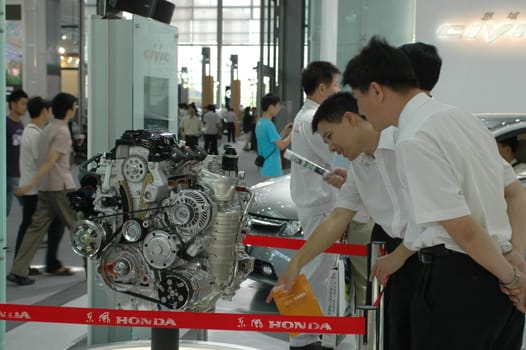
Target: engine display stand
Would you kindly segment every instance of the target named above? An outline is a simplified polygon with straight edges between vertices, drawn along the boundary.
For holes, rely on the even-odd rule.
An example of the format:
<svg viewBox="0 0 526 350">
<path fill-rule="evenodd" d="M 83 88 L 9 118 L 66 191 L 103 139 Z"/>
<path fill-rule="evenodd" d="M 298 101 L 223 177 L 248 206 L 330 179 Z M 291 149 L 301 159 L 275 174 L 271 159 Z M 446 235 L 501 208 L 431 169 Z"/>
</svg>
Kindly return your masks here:
<svg viewBox="0 0 526 350">
<path fill-rule="evenodd" d="M 152 328 L 151 333 L 151 350 L 179 350 L 179 336 L 180 334 L 179 329 L 167 328 Z"/>
</svg>

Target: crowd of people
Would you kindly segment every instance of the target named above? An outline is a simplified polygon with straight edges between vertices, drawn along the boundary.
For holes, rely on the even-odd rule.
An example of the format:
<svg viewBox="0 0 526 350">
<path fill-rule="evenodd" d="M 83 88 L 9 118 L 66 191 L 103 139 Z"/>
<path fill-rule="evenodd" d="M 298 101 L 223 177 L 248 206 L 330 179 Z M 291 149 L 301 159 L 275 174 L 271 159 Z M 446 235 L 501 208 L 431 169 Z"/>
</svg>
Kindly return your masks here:
<svg viewBox="0 0 526 350">
<path fill-rule="evenodd" d="M 76 186 L 71 169 L 71 160 L 72 140 L 69 124 L 75 115 L 78 107 L 76 98 L 70 94 L 58 93 L 51 102 L 39 96 L 29 98 L 23 90 L 17 90 L 10 94 L 8 99 L 9 111 L 7 118 L 7 161 L 6 165 L 8 174 L 6 203 L 8 216 L 14 196 L 18 198 L 23 209 L 22 221 L 19 227 L 16 240 L 14 262 L 11 270 L 6 279 L 19 285 L 33 284 L 35 280 L 28 276 L 43 274 L 39 269 L 31 268 L 31 261 L 47 234 L 47 252 L 44 272 L 51 275 L 66 276 L 72 275 L 73 271 L 62 263 L 56 255 L 66 227 L 73 228 L 76 221 L 76 213 L 70 208 L 67 192 L 75 190 Z M 30 122 L 26 127 L 20 120 L 29 111 Z"/>
<path fill-rule="evenodd" d="M 456 107 L 444 104 L 432 97 L 431 91 L 439 78 L 441 59 L 435 47 L 420 42 L 394 47 L 381 38 L 373 37 L 365 47 L 349 61 L 343 74 L 342 85 L 350 87 L 352 92 L 330 91 L 330 80 L 324 80 L 326 95 L 320 102 L 308 96 L 304 106 L 295 118 L 292 133 L 292 150 L 315 162 L 329 167 L 336 152 L 352 162 L 348 168 L 334 168 L 322 180 L 314 177 L 305 185 L 308 170 L 291 165 L 291 192 L 308 242 L 294 255 L 275 285 L 290 291 L 300 272 L 310 276 L 312 269 L 326 270 L 333 262 L 322 263 L 325 249 L 340 239 L 358 212 L 366 212 L 376 224 L 371 234 L 371 240 L 386 242 L 387 254 L 377 260 L 368 279 L 377 278 L 385 287 L 384 349 L 520 349 L 522 344 L 526 288 L 526 219 L 522 213 L 526 205 L 526 192 L 513 170 L 517 139 L 498 144 L 487 127 L 478 119 Z M 290 339 L 290 350 L 323 349 L 318 337 L 307 335 Z M 336 200 L 332 199 L 329 184 L 337 188 Z M 314 287 L 322 308 L 325 297 Z M 315 287 L 324 273 L 310 279 Z M 303 72 L 303 78 L 308 76 L 311 63 Z M 327 72 L 337 73 L 325 62 Z M 273 299 L 272 291 L 267 298 L 268 303 Z"/>
<path fill-rule="evenodd" d="M 195 147 L 199 145 L 199 141 L 202 136 L 203 142 L 203 147 L 208 154 L 217 155 L 219 142 L 225 135 L 227 143 L 236 143 L 236 134 L 243 133 L 245 142 L 242 148 L 245 151 L 252 151 L 257 149 L 257 143 L 255 129 L 256 123 L 259 118 L 255 107 L 249 107 L 241 108 L 238 116 L 233 108 L 223 106 L 219 111 L 214 104 L 205 105 L 201 114 L 195 103 L 179 103 L 179 136 L 185 140 L 187 146 Z"/>
</svg>

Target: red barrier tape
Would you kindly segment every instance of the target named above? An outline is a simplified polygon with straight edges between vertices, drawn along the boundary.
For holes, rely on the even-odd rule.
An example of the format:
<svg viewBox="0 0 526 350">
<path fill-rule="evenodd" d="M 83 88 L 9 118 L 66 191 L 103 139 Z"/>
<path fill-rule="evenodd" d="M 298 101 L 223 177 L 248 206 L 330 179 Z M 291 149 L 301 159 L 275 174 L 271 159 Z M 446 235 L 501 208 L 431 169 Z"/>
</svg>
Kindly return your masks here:
<svg viewBox="0 0 526 350">
<path fill-rule="evenodd" d="M 274 237 L 259 235 L 246 234 L 243 243 L 245 245 L 262 246 L 266 247 L 281 248 L 297 250 L 301 248 L 305 242 L 305 240 L 279 237 Z M 367 245 L 362 245 L 335 243 L 324 252 L 353 256 L 367 256 Z"/>
<path fill-rule="evenodd" d="M 223 330 L 269 332 L 327 333 L 348 334 L 365 334 L 365 319 L 361 317 L 328 317 L 298 316 L 285 316 L 269 314 L 242 314 L 156 311 L 122 310 L 72 307 L 59 307 L 11 304 L 0 304 L 0 320 L 27 322 L 40 322 L 78 324 L 105 326 L 117 326 L 159 328 L 169 328 Z"/>
</svg>

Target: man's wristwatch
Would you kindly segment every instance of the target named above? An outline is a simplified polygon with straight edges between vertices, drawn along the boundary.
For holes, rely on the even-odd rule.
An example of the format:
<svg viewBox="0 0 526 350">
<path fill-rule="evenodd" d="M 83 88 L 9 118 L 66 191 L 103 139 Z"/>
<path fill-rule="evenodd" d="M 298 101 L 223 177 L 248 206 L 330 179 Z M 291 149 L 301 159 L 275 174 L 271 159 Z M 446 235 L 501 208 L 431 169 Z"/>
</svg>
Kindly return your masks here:
<svg viewBox="0 0 526 350">
<path fill-rule="evenodd" d="M 501 281 L 502 286 L 503 286 L 508 289 L 515 289 L 519 286 L 521 275 L 521 273 L 519 269 L 515 266 L 513 266 L 514 276 L 512 280 L 510 282 L 506 283 L 505 283 Z"/>
<path fill-rule="evenodd" d="M 501 249 L 502 255 L 505 255 L 509 253 L 513 250 L 513 246 L 512 245 L 509 241 L 504 241 L 500 243 L 500 247 Z"/>
</svg>

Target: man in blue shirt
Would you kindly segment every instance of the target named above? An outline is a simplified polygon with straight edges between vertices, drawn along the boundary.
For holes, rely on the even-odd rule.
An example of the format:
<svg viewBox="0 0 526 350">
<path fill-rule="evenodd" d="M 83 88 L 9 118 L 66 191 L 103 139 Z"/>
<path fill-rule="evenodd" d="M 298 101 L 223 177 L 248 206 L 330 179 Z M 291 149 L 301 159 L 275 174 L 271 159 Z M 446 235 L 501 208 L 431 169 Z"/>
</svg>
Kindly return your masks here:
<svg viewBox="0 0 526 350">
<path fill-rule="evenodd" d="M 258 150 L 258 155 L 265 158 L 264 164 L 260 169 L 260 175 L 266 177 L 277 177 L 283 174 L 282 169 L 280 151 L 284 149 L 290 144 L 291 138 L 290 133 L 292 129 L 292 124 L 287 124 L 283 129 L 280 136 L 272 120 L 278 113 L 280 109 L 280 98 L 269 93 L 262 98 L 262 107 L 263 113 L 256 126 L 256 134 Z M 282 138 L 285 134 L 286 136 Z"/>
</svg>

